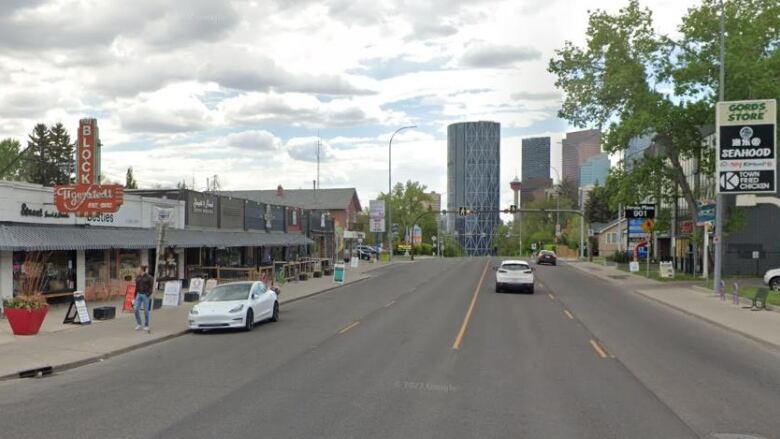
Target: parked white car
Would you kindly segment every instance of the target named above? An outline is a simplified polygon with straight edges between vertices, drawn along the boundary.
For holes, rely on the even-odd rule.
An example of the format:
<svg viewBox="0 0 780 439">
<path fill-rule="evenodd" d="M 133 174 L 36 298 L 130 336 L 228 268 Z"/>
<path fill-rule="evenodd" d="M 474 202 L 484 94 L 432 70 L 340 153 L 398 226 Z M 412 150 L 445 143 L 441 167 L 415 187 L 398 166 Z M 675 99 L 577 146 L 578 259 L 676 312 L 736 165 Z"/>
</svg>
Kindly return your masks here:
<svg viewBox="0 0 780 439">
<path fill-rule="evenodd" d="M 195 331 L 223 328 L 242 328 L 249 331 L 254 327 L 255 323 L 266 320 L 277 321 L 279 317 L 279 307 L 277 293 L 262 282 L 247 282 L 235 282 L 219 285 L 211 291 L 197 304 L 193 307 L 189 314 L 189 329 Z"/>
<path fill-rule="evenodd" d="M 771 269 L 766 272 L 763 279 L 764 283 L 768 285 L 772 289 L 776 291 L 780 291 L 780 267 L 775 269 Z"/>
<path fill-rule="evenodd" d="M 534 293 L 534 278 L 533 269 L 526 261 L 518 260 L 508 260 L 501 263 L 496 272 L 496 292 L 512 289 L 524 290 L 532 294 Z"/>
</svg>

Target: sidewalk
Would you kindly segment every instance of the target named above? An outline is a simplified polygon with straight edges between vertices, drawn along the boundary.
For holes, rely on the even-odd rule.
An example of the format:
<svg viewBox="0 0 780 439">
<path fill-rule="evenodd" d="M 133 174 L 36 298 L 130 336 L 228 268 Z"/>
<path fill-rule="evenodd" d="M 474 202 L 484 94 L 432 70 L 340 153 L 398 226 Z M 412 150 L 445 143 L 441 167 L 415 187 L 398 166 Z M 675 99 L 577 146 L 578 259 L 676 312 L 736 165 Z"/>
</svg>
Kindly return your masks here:
<svg viewBox="0 0 780 439">
<path fill-rule="evenodd" d="M 673 282 L 661 282 L 628 273 L 611 266 L 607 266 L 586 262 L 577 262 L 571 261 L 569 265 L 579 270 L 608 281 L 620 284 L 629 290 L 655 301 L 666 305 L 692 316 L 700 318 L 730 331 L 736 332 L 751 339 L 780 348 L 780 313 L 769 311 L 751 311 L 743 300 L 738 305 L 732 304 L 730 293 L 724 302 L 713 291 L 702 288 L 677 284 Z"/>
<path fill-rule="evenodd" d="M 194 304 L 186 303 L 177 307 L 164 307 L 153 311 L 151 317 L 151 334 L 133 330 L 135 323 L 132 312 L 122 312 L 122 301 L 88 303 L 91 315 L 94 304 L 117 306 L 116 319 L 104 321 L 94 321 L 89 325 L 61 324 L 67 310 L 67 305 L 52 305 L 40 333 L 34 336 L 13 336 L 7 320 L 0 320 L 0 380 L 17 377 L 18 372 L 50 366 L 57 372 L 101 360 L 184 334 L 186 330 L 188 312 Z M 282 285 L 279 300 L 281 304 L 292 302 L 339 287 L 329 276 L 305 281 L 289 282 Z M 358 268 L 350 268 L 348 264 L 344 284 L 351 284 L 371 277 L 371 271 L 402 263 L 383 264 L 373 264 L 362 261 Z"/>
</svg>

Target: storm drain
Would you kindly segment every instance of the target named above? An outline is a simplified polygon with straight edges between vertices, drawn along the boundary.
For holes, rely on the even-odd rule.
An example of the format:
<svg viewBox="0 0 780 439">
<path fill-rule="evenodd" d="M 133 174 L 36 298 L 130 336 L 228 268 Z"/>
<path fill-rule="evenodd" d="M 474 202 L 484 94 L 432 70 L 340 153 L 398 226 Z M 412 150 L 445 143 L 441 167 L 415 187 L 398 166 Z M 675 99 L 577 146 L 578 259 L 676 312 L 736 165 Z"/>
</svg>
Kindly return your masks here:
<svg viewBox="0 0 780 439">
<path fill-rule="evenodd" d="M 47 376 L 53 374 L 53 368 L 50 366 L 43 367 L 21 371 L 18 374 L 19 378 L 33 378 Z"/>
</svg>

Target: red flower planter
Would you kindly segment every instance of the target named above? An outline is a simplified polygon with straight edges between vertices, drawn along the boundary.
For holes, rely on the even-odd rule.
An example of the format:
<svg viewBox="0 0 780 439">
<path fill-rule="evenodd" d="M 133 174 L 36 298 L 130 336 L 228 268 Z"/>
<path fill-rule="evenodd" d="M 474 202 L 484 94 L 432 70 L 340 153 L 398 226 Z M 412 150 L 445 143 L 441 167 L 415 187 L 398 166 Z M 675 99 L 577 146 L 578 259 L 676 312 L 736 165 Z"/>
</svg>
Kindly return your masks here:
<svg viewBox="0 0 780 439">
<path fill-rule="evenodd" d="M 48 307 L 32 310 L 9 308 L 5 308 L 4 311 L 14 335 L 34 335 L 38 333 L 48 311 Z"/>
</svg>

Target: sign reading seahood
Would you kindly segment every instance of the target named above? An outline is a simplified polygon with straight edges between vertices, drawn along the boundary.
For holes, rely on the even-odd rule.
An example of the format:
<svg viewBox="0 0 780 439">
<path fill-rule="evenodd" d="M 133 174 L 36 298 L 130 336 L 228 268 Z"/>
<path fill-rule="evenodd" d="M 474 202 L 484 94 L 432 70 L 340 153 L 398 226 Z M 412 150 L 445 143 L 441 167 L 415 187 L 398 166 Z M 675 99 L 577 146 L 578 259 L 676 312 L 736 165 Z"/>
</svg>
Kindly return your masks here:
<svg viewBox="0 0 780 439">
<path fill-rule="evenodd" d="M 716 108 L 717 162 L 718 192 L 723 193 L 737 194 L 744 193 L 774 193 L 777 189 L 776 162 L 777 152 L 776 117 L 777 113 L 776 100 L 765 100 L 719 102 Z"/>
</svg>

